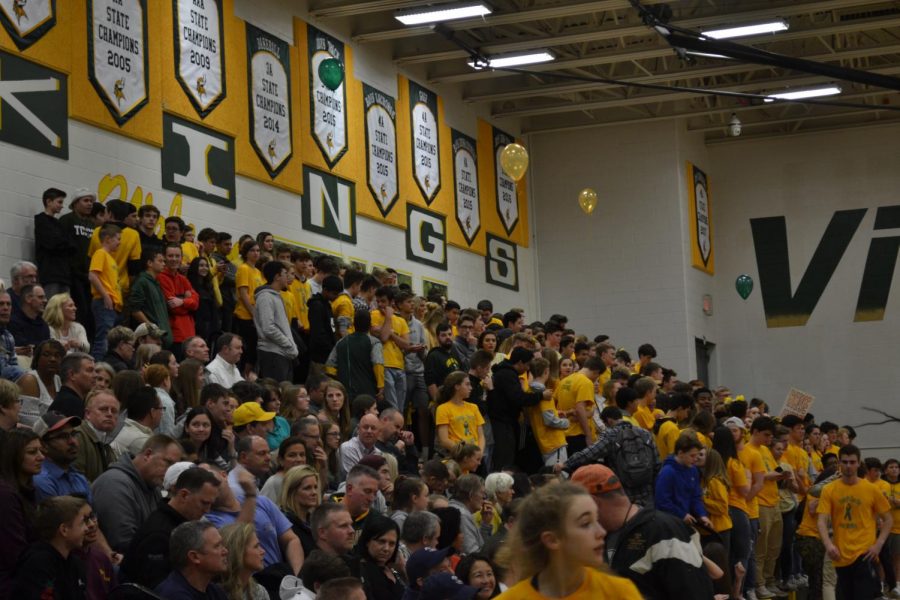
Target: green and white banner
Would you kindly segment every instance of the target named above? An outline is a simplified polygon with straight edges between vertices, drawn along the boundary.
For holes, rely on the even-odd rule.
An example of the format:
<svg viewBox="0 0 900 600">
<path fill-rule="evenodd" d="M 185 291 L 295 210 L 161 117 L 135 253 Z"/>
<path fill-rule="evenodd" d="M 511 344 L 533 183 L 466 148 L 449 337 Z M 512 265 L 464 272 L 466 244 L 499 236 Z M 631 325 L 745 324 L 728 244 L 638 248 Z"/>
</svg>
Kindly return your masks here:
<svg viewBox="0 0 900 600">
<path fill-rule="evenodd" d="M 339 86 L 333 90 L 326 86 L 321 79 L 319 69 L 322 62 L 329 59 L 334 59 L 344 65 L 345 61 L 344 44 L 336 39 L 310 25 L 308 29 L 308 47 L 310 78 L 311 130 L 315 141 L 329 167 L 333 168 L 348 150 L 347 121 L 346 80 L 342 80 Z"/>
<path fill-rule="evenodd" d="M 382 215 L 386 217 L 399 198 L 396 123 L 396 104 L 394 98 L 370 86 L 363 84 L 363 91 L 366 132 L 367 184 Z"/>
<path fill-rule="evenodd" d="M 226 96 L 223 17 L 221 0 L 173 0 L 176 77 L 201 118 L 205 118 Z"/>
<path fill-rule="evenodd" d="M 251 143 L 271 177 L 275 178 L 292 157 L 292 123 L 290 91 L 290 66 L 289 47 L 286 42 L 247 23 L 248 70 Z"/>
</svg>

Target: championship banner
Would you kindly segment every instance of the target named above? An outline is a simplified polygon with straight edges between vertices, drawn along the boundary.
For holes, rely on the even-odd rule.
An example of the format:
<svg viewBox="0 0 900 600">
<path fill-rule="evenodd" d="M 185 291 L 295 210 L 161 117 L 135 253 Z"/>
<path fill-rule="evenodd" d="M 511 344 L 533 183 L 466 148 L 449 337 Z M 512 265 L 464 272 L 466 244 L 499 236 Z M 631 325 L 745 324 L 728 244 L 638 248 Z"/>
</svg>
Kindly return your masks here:
<svg viewBox="0 0 900 600">
<path fill-rule="evenodd" d="M 507 235 L 511 236 L 519 220 L 518 199 L 515 180 L 509 177 L 501 167 L 500 156 L 505 146 L 516 141 L 512 136 L 496 128 L 493 128 L 493 145 L 494 167 L 496 178 L 496 209 Z"/>
<path fill-rule="evenodd" d="M 310 102 L 313 108 L 310 112 L 311 126 L 313 137 L 329 168 L 333 168 L 348 150 L 346 99 L 346 77 L 342 80 L 339 86 L 334 90 L 329 89 L 321 80 L 319 70 L 321 63 L 328 59 L 335 59 L 345 66 L 344 43 L 308 24 L 308 43 L 310 78 Z"/>
<path fill-rule="evenodd" d="M 251 143 L 270 176 L 273 180 L 289 161 L 292 155 L 290 88 L 290 68 L 289 47 L 287 43 L 247 23 L 248 71 Z"/>
<path fill-rule="evenodd" d="M 457 222 L 467 242 L 471 246 L 481 226 L 478 187 L 476 141 L 472 138 L 456 130 L 451 130 L 454 171 L 455 213 Z"/>
<path fill-rule="evenodd" d="M 0 0 L 0 22 L 20 50 L 24 50 L 43 37 L 56 23 L 56 0 Z"/>
<path fill-rule="evenodd" d="M 175 48 L 176 78 L 201 118 L 205 118 L 226 96 L 225 60 L 223 43 L 224 37 L 222 0 L 173 0 L 173 16 Z"/>
<path fill-rule="evenodd" d="M 363 90 L 365 117 L 367 181 L 368 186 L 382 215 L 386 218 L 399 198 L 397 156 L 396 115 L 396 104 L 394 98 L 370 86 L 363 84 Z"/>
<path fill-rule="evenodd" d="M 426 204 L 431 205 L 441 187 L 439 125 L 437 118 L 438 110 L 437 96 L 432 92 L 409 80 L 410 121 L 412 140 L 412 159 L 413 175 L 417 185 L 424 197 Z"/>
<path fill-rule="evenodd" d="M 146 0 L 88 0 L 88 57 L 89 79 L 117 123 L 120 127 L 137 113 L 148 101 L 149 82 L 148 78 L 149 62 L 147 51 L 148 29 L 146 21 L 147 9 Z"/>
<path fill-rule="evenodd" d="M 689 162 L 687 162 L 687 171 L 691 242 L 692 266 L 711 275 L 714 275 L 714 255 L 712 234 L 711 211 L 707 177 L 705 173 Z"/>
</svg>

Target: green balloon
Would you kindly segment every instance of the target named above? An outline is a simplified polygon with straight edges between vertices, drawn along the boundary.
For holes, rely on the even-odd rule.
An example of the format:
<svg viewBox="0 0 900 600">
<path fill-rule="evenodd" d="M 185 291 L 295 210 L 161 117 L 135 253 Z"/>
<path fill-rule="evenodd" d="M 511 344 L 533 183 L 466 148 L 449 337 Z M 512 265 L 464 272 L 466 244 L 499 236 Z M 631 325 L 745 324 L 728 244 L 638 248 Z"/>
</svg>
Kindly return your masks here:
<svg viewBox="0 0 900 600">
<path fill-rule="evenodd" d="M 320 62 L 318 69 L 318 74 L 321 81 L 329 90 L 334 91 L 342 84 L 344 76 L 344 71 L 343 66 L 340 61 L 334 58 L 329 58 Z"/>
<path fill-rule="evenodd" d="M 748 275 L 742 274 L 737 277 L 735 284 L 735 288 L 742 299 L 746 300 L 752 292 L 754 285 L 754 280 Z"/>
</svg>

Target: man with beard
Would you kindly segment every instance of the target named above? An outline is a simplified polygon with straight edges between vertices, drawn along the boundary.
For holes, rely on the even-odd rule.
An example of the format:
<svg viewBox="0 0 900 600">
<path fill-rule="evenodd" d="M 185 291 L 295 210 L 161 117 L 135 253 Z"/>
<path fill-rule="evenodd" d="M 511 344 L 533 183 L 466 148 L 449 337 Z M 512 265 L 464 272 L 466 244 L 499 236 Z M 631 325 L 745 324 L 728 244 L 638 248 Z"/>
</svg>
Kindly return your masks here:
<svg viewBox="0 0 900 600">
<path fill-rule="evenodd" d="M 436 330 L 438 345 L 431 349 L 426 357 L 425 364 L 425 381 L 431 401 L 437 402 L 439 389 L 447 375 L 454 371 L 461 370 L 461 367 L 453 352 L 453 336 L 451 327 L 449 323 L 444 322 L 437 325 Z"/>
</svg>

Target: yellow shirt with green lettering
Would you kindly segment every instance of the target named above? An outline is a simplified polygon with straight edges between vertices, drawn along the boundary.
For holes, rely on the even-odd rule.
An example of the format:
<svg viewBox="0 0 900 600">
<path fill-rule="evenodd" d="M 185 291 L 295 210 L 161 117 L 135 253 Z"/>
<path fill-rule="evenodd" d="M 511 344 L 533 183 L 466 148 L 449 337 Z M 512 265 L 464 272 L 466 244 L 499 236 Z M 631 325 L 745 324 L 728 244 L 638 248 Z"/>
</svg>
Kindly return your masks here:
<svg viewBox="0 0 900 600">
<path fill-rule="evenodd" d="M 584 404 L 587 420 L 591 428 L 591 432 L 584 432 L 577 418 L 573 416 L 569 420 L 571 425 L 565 432 L 566 437 L 590 434 L 594 437 L 593 424 L 591 417 L 594 405 L 594 384 L 588 377 L 576 371 L 559 382 L 555 391 L 556 405 L 560 412 L 573 411 L 578 403 Z"/>
<path fill-rule="evenodd" d="M 455 442 L 463 442 L 479 445 L 478 427 L 483 426 L 485 422 L 477 406 L 473 403 L 465 402 L 459 404 L 449 401 L 438 406 L 435 415 L 435 426 L 448 425 L 448 438 Z"/>
<path fill-rule="evenodd" d="M 826 485 L 823 490 L 816 514 L 830 515 L 833 529 L 833 542 L 840 552 L 840 557 L 832 561 L 835 567 L 844 567 L 852 564 L 874 544 L 877 536 L 876 521 L 877 516 L 890 510 L 889 502 L 882 492 L 872 483 L 861 478 L 853 485 L 848 485 L 839 479 Z"/>
<path fill-rule="evenodd" d="M 403 352 L 399 347 L 392 339 L 388 339 L 383 345 L 384 368 L 404 369 L 405 365 Z M 396 315 L 392 315 L 391 320 L 392 333 L 402 336 L 408 336 L 409 328 L 405 319 Z M 384 314 L 378 309 L 371 312 L 371 324 L 373 328 L 381 327 L 384 323 L 385 319 Z"/>
</svg>

